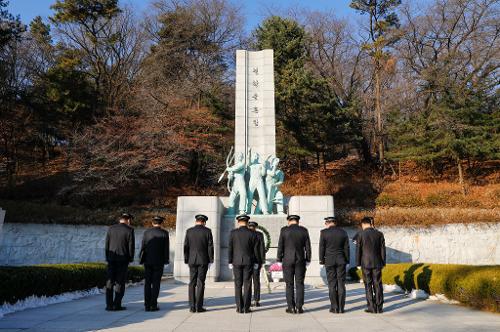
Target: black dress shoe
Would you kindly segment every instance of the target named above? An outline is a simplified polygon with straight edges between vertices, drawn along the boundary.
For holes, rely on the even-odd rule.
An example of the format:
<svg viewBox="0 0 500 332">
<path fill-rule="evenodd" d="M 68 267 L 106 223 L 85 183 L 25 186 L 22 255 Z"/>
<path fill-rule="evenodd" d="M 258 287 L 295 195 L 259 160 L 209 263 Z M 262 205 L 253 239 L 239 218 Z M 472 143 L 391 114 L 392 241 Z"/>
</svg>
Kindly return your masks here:
<svg viewBox="0 0 500 332">
<path fill-rule="evenodd" d="M 340 309 L 340 311 L 339 309 L 337 313 L 344 314 L 345 310 L 344 309 Z"/>
<path fill-rule="evenodd" d="M 296 313 L 295 309 L 291 308 L 287 308 L 286 311 L 286 313 L 295 314 Z"/>
<path fill-rule="evenodd" d="M 108 311 L 114 311 L 114 308 L 112 307 L 106 307 L 105 310 Z"/>
<path fill-rule="evenodd" d="M 196 311 L 199 313 L 205 312 L 208 310 L 206 309 L 202 307 L 203 308 L 198 308 Z"/>
<path fill-rule="evenodd" d="M 260 307 L 260 302 L 259 301 L 255 301 L 255 305 L 256 307 Z"/>
<path fill-rule="evenodd" d="M 329 311 L 331 313 L 337 313 L 336 310 L 337 309 L 330 308 Z"/>
<path fill-rule="evenodd" d="M 236 312 L 238 313 L 242 313 L 242 310 L 240 308 L 236 308 Z"/>
<path fill-rule="evenodd" d="M 297 313 L 300 314 L 304 313 L 304 311 L 302 307 L 301 307 L 297 309 Z"/>
<path fill-rule="evenodd" d="M 145 307 L 145 311 L 147 312 L 151 311 L 151 308 L 149 307 Z"/>
<path fill-rule="evenodd" d="M 188 310 L 192 313 L 195 313 L 196 311 L 196 309 L 192 307 Z"/>
<path fill-rule="evenodd" d="M 114 311 L 123 311 L 127 309 L 126 307 L 122 306 L 115 306 L 114 309 Z"/>
<path fill-rule="evenodd" d="M 158 311 L 161 309 L 157 306 L 153 306 L 152 308 L 151 306 L 149 311 L 154 312 L 154 311 Z"/>
<path fill-rule="evenodd" d="M 378 314 L 382 314 L 383 313 L 383 309 L 381 308 L 380 307 L 377 311 Z"/>
<path fill-rule="evenodd" d="M 364 312 L 369 313 L 373 313 L 375 312 L 371 309 L 365 309 Z"/>
</svg>

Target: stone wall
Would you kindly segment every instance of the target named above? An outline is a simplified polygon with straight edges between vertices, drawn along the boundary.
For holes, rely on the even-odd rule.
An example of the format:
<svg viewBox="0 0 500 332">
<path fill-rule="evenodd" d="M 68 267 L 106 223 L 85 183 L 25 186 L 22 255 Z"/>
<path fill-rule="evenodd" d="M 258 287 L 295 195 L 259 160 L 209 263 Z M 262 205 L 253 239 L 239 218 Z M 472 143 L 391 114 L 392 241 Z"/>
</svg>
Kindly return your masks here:
<svg viewBox="0 0 500 332">
<path fill-rule="evenodd" d="M 385 227 L 381 228 L 385 235 L 389 263 L 406 262 L 446 263 L 480 265 L 500 264 L 500 223 L 494 224 L 454 224 L 425 228 Z M 84 226 L 25 224 L 17 224 L 5 223 L 3 227 L 3 239 L 0 243 L 0 265 L 26 265 L 48 263 L 95 262 L 104 261 L 104 242 L 107 226 Z M 174 263 L 175 231 L 170 230 L 171 256 L 170 261 Z M 138 251 L 144 229 L 136 228 L 136 246 Z M 318 251 L 317 244 L 313 244 L 313 261 L 317 260 Z M 275 247 L 266 255 L 269 260 L 275 259 Z M 354 266 L 355 248 L 351 244 L 351 262 Z M 350 228 L 346 230 L 352 239 L 357 230 Z M 312 239 L 319 230 L 309 226 Z M 222 252 L 227 239 L 220 238 Z M 227 261 L 227 257 L 220 257 L 222 265 Z M 174 264 L 170 264 L 166 270 L 171 272 Z M 225 273 L 221 273 L 222 279 L 229 277 Z M 322 220 L 318 220 L 318 226 L 322 224 Z M 178 262 L 183 258 L 178 257 Z M 273 242 L 272 247 L 277 246 Z"/>
<path fill-rule="evenodd" d="M 50 263 L 104 262 L 104 255 L 105 235 L 107 231 L 107 226 L 66 225 L 48 224 L 27 224 L 5 223 L 3 227 L 3 238 L 0 244 L 0 265 L 28 265 Z M 171 264 L 167 267 L 166 272 L 172 272 L 174 259 L 175 231 L 169 229 L 170 239 L 170 258 Z M 138 264 L 138 257 L 144 228 L 135 228 L 136 248 L 136 258 L 134 264 Z"/>
<path fill-rule="evenodd" d="M 385 234 L 388 262 L 418 262 L 452 264 L 485 265 L 500 264 L 500 222 L 498 223 L 470 224 L 451 224 L 426 228 L 383 227 L 379 229 Z"/>
</svg>

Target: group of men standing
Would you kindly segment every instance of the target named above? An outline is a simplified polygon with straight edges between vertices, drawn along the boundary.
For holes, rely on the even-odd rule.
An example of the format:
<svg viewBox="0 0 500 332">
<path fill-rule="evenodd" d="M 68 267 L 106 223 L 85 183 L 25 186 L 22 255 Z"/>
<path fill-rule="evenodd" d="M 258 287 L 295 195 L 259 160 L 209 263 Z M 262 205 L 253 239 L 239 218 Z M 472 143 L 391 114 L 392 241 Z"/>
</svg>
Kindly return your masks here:
<svg viewBox="0 0 500 332">
<path fill-rule="evenodd" d="M 108 230 L 105 243 L 105 252 L 108 265 L 106 287 L 106 311 L 119 311 L 127 309 L 121 305 L 125 290 L 125 284 L 127 280 L 128 264 L 133 262 L 135 254 L 135 237 L 134 230 L 130 225 L 133 218 L 132 214 L 125 213 L 121 215 L 118 224 L 111 226 Z M 140 254 L 140 264 L 144 265 L 145 270 L 144 293 L 144 303 L 146 311 L 158 311 L 157 299 L 159 294 L 161 280 L 163 273 L 164 265 L 169 265 L 169 233 L 160 227 L 165 218 L 158 216 L 153 218 L 152 227 L 144 232 L 142 242 Z"/>
<path fill-rule="evenodd" d="M 258 224 L 247 215 L 236 216 L 238 227 L 231 231 L 228 249 L 228 267 L 233 271 L 236 309 L 237 313 L 251 313 L 251 305 L 260 306 L 260 271 L 265 262 L 265 246 L 263 234 L 257 230 Z M 278 243 L 277 260 L 282 266 L 286 289 L 287 313 L 300 314 L 304 313 L 304 281 L 307 268 L 311 261 L 311 243 L 308 230 L 299 224 L 300 216 L 290 214 L 287 218 L 288 225 L 281 229 Z M 320 232 L 319 249 L 319 263 L 325 267 L 332 313 L 344 313 L 346 293 L 346 268 L 350 260 L 349 238 L 345 230 L 339 227 L 335 217 L 326 217 L 325 228 Z M 353 239 L 356 245 L 356 265 L 362 269 L 368 307 L 365 311 L 372 313 L 383 313 L 382 269 L 386 263 L 385 242 L 383 234 L 374 228 L 372 218 L 366 216 L 361 223 L 362 229 Z M 212 232 L 205 226 L 208 219 L 204 214 L 195 215 L 195 225 L 186 231 L 184 243 L 184 262 L 189 266 L 190 276 L 188 296 L 190 312 L 205 312 L 204 303 L 205 282 L 208 270 L 214 261 L 214 246 Z M 134 259 L 134 232 L 130 224 L 132 216 L 128 214 L 123 214 L 119 224 L 110 227 L 106 239 L 106 258 L 108 262 L 108 276 L 106 286 L 106 310 L 125 310 L 121 303 L 123 297 L 128 265 Z M 154 217 L 153 226 L 144 233 L 139 261 L 145 266 L 144 302 L 146 311 L 159 311 L 157 301 L 164 264 L 169 264 L 169 233 L 161 228 L 163 217 Z M 252 292 L 255 296 L 252 304 Z"/>
</svg>

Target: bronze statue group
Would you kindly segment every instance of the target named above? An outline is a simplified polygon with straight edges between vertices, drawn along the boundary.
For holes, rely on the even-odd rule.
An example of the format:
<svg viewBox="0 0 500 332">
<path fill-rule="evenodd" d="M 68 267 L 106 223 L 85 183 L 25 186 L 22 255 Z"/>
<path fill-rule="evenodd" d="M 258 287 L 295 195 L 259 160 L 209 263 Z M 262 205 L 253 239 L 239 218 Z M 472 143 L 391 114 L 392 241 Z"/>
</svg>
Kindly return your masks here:
<svg viewBox="0 0 500 332">
<path fill-rule="evenodd" d="M 257 223 L 251 220 L 249 215 L 240 215 L 235 218 L 239 226 L 231 231 L 228 250 L 228 267 L 232 270 L 234 278 L 236 312 L 244 314 L 252 312 L 251 306 L 260 306 L 260 271 L 265 262 L 265 247 L 263 234 L 257 230 Z M 286 289 L 287 314 L 300 314 L 304 313 L 304 281 L 307 269 L 311 261 L 311 244 L 308 230 L 300 224 L 300 216 L 291 214 L 287 217 L 288 225 L 280 230 L 276 259 L 282 266 Z M 335 217 L 325 217 L 325 228 L 320 232 L 319 251 L 319 263 L 325 267 L 328 284 L 331 313 L 340 314 L 344 313 L 346 293 L 346 268 L 350 261 L 349 239 L 346 231 L 339 227 Z M 119 223 L 110 227 L 106 237 L 106 258 L 108 265 L 106 288 L 106 310 L 112 311 L 126 310 L 122 303 L 127 277 L 128 264 L 133 261 L 135 244 L 134 231 L 130 224 L 133 217 L 129 214 L 122 214 Z M 366 312 L 379 314 L 383 312 L 383 303 L 382 270 L 386 262 L 385 240 L 383 234 L 374 227 L 372 217 L 364 217 L 361 222 L 362 230 L 352 239 L 356 246 L 356 264 L 362 271 L 366 294 L 367 306 Z M 195 216 L 195 225 L 186 231 L 184 243 L 184 262 L 189 266 L 190 278 L 188 290 L 189 310 L 194 313 L 205 312 L 204 301 L 205 282 L 208 270 L 214 261 L 214 244 L 211 230 L 206 227 L 207 216 L 200 214 Z M 145 268 L 144 301 L 145 311 L 159 311 L 157 302 L 164 265 L 169 264 L 169 233 L 161 228 L 164 217 L 153 217 L 153 227 L 144 232 L 140 254 L 140 262 Z M 252 303 L 252 287 L 254 297 Z"/>
</svg>

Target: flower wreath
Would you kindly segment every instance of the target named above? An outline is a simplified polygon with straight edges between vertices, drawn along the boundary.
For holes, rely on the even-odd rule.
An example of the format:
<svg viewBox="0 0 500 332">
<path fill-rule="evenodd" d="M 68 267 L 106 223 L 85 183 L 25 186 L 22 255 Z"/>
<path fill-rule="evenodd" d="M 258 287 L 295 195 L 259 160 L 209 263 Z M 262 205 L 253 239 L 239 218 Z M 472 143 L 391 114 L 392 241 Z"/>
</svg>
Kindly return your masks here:
<svg viewBox="0 0 500 332">
<path fill-rule="evenodd" d="M 268 231 L 265 227 L 259 225 L 257 228 L 262 231 L 266 238 L 265 251 L 267 253 L 270 247 L 271 243 L 271 237 Z"/>
</svg>

